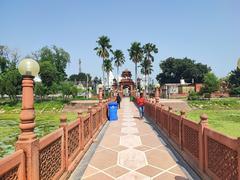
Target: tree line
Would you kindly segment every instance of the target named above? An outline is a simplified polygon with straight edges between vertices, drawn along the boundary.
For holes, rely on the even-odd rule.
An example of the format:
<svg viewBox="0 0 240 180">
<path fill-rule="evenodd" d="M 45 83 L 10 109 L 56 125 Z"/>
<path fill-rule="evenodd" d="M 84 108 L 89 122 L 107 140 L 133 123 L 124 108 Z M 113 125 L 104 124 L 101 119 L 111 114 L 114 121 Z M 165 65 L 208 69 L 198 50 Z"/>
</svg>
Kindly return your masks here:
<svg viewBox="0 0 240 180">
<path fill-rule="evenodd" d="M 140 42 L 133 42 L 128 50 L 130 59 L 135 65 L 135 83 L 137 83 L 138 71 L 138 65 L 139 63 L 141 68 L 141 72 L 145 77 L 145 85 L 147 76 L 151 74 L 153 70 L 152 62 L 153 63 L 154 62 L 154 58 L 153 54 L 154 54 L 158 53 L 158 49 L 155 44 L 151 43 L 147 43 L 142 46 Z M 119 75 L 119 67 L 123 65 L 125 62 L 125 57 L 122 51 L 123 50 L 115 49 L 117 50 L 112 50 L 112 46 L 110 40 L 107 36 L 100 36 L 96 42 L 98 47 L 94 48 L 94 51 L 95 49 L 97 55 L 102 59 L 102 63 L 103 81 L 105 78 L 105 71 L 107 74 L 107 78 L 108 86 L 109 88 L 109 74 L 113 69 L 112 61 L 114 61 L 114 65 L 116 66 L 117 70 L 117 78 Z"/>
<path fill-rule="evenodd" d="M 35 84 L 35 94 L 39 96 L 42 100 L 46 95 L 53 94 L 62 93 L 63 99 L 67 99 L 71 96 L 76 96 L 79 91 L 84 91 L 73 85 L 77 82 L 81 82 L 85 88 L 87 84 L 95 89 L 99 83 L 105 84 L 105 72 L 107 75 L 107 84 L 109 88 L 109 74 L 113 69 L 113 63 L 117 69 L 117 76 L 119 76 L 119 68 L 125 63 L 126 59 L 122 50 L 118 49 L 113 50 L 110 39 L 106 36 L 100 36 L 96 42 L 97 46 L 94 49 L 96 55 L 100 57 L 102 61 L 102 67 L 103 79 L 96 77 L 92 78 L 90 74 L 83 73 L 73 74 L 68 78 L 66 72 L 67 63 L 70 63 L 70 54 L 63 49 L 56 46 L 47 47 L 47 46 L 43 47 L 39 50 L 25 57 L 29 57 L 37 60 L 40 66 L 40 70 L 39 75 L 42 81 Z M 219 88 L 224 88 L 229 89 L 229 93 L 233 95 L 240 95 L 240 69 L 238 68 L 232 71 L 224 78 L 219 79 L 211 72 L 211 68 L 206 65 L 195 61 L 186 57 L 182 59 L 170 57 L 159 62 L 161 71 L 156 78 L 160 84 L 171 83 L 179 83 L 181 78 L 185 79 L 185 82 L 204 83 L 202 90 L 203 93 L 210 93 L 219 90 Z M 20 59 L 20 56 L 16 50 L 11 50 L 6 46 L 0 45 L 0 96 L 7 94 L 12 101 L 17 101 L 17 95 L 21 93 L 21 76 L 17 69 L 17 66 Z M 135 64 L 135 81 L 137 85 L 138 69 L 140 67 L 140 72 L 145 76 L 145 87 L 146 85 L 147 79 L 153 71 L 154 56 L 159 51 L 155 44 L 151 43 L 147 43 L 143 45 L 139 42 L 132 42 L 128 50 L 130 60 Z"/>
</svg>

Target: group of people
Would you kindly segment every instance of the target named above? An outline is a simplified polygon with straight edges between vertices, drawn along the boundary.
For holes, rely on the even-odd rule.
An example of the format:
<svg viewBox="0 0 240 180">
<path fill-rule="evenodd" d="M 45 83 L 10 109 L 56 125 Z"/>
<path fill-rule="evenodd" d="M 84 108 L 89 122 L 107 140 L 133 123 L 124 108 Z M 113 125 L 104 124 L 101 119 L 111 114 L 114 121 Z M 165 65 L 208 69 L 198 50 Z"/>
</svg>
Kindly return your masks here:
<svg viewBox="0 0 240 180">
<path fill-rule="evenodd" d="M 144 116 L 144 111 L 145 99 L 142 92 L 141 94 L 140 92 L 140 97 L 137 97 L 137 103 L 139 111 L 140 116 L 141 120 Z M 120 110 L 121 96 L 119 94 L 119 92 L 116 97 L 116 102 L 118 103 L 118 107 Z"/>
</svg>

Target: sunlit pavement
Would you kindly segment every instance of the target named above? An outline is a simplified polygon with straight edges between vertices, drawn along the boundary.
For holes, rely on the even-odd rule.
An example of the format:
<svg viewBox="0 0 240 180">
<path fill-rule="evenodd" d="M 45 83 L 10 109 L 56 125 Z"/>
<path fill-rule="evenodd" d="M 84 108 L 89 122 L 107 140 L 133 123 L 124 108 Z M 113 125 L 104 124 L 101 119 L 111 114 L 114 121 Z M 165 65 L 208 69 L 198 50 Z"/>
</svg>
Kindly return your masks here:
<svg viewBox="0 0 240 180">
<path fill-rule="evenodd" d="M 164 180 L 171 179 L 180 179 L 178 180 L 190 179 L 185 171 L 174 159 L 169 152 L 165 144 L 149 124 L 144 120 L 139 118 L 139 114 L 135 105 L 129 101 L 129 98 L 123 98 L 119 112 L 119 120 L 111 122 L 102 140 L 97 148 L 84 173 L 82 178 L 86 180 L 108 180 L 113 179 L 126 180 L 159 179 Z"/>
</svg>

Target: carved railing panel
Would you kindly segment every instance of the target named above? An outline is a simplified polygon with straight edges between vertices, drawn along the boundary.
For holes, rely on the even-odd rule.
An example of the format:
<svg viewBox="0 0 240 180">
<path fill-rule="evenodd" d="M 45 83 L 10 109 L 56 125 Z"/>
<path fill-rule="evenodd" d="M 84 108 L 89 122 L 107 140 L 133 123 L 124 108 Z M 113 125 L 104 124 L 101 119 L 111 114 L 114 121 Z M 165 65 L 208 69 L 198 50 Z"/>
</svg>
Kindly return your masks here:
<svg viewBox="0 0 240 180">
<path fill-rule="evenodd" d="M 7 171 L 7 172 L 0 176 L 0 180 L 18 180 L 18 170 L 19 166 L 16 166 L 11 169 Z"/>
<path fill-rule="evenodd" d="M 97 127 L 97 113 L 94 113 L 93 116 L 92 122 L 93 132 L 95 132 Z"/>
<path fill-rule="evenodd" d="M 168 117 L 168 112 L 164 110 L 162 112 L 162 118 L 163 128 L 167 133 L 168 131 L 169 124 Z"/>
<path fill-rule="evenodd" d="M 76 126 L 70 130 L 68 132 L 68 157 L 72 157 L 71 156 L 78 148 L 80 144 L 80 140 L 79 137 L 80 139 L 79 132 L 79 126 L 77 123 L 77 126 Z"/>
<path fill-rule="evenodd" d="M 183 145 L 184 149 L 186 149 L 191 155 L 197 159 L 199 159 L 199 134 L 198 130 L 194 129 L 193 128 L 188 126 L 189 125 L 184 124 L 183 127 Z"/>
<path fill-rule="evenodd" d="M 84 141 L 86 145 L 86 141 L 89 139 L 90 135 L 90 117 L 88 117 L 88 118 L 84 120 L 83 126 L 84 130 L 83 137 L 84 135 Z"/>
<path fill-rule="evenodd" d="M 176 115 L 171 115 L 170 118 L 170 123 L 171 121 L 170 125 L 171 123 L 170 130 L 170 135 L 174 140 L 176 143 L 179 143 L 179 130 L 180 122 L 179 117 L 175 116 Z"/>
<path fill-rule="evenodd" d="M 238 175 L 238 155 L 237 151 L 232 149 L 221 143 L 212 138 L 208 137 L 207 138 L 207 154 L 208 160 L 207 167 L 214 175 L 220 179 L 233 180 L 237 180 L 239 176 Z"/>
<path fill-rule="evenodd" d="M 56 140 L 42 149 L 39 153 L 39 167 L 40 179 L 45 180 L 49 180 L 51 179 L 60 171 L 61 167 L 61 161 L 62 156 L 61 155 L 61 151 L 63 150 L 61 147 L 61 137 Z"/>
</svg>

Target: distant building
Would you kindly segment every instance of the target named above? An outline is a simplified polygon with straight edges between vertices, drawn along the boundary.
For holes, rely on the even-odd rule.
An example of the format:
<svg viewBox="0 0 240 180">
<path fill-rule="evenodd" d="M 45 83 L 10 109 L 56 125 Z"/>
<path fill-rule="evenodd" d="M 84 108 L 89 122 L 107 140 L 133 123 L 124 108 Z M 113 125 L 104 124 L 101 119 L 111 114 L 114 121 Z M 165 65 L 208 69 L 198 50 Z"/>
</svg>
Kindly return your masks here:
<svg viewBox="0 0 240 180">
<path fill-rule="evenodd" d="M 198 92 L 199 92 L 202 86 L 202 84 L 198 83 L 186 83 L 184 79 L 182 79 L 181 78 L 180 83 L 167 83 L 161 86 L 161 96 L 164 98 L 177 98 L 184 97 L 188 96 L 189 92 L 193 91 Z"/>
</svg>

